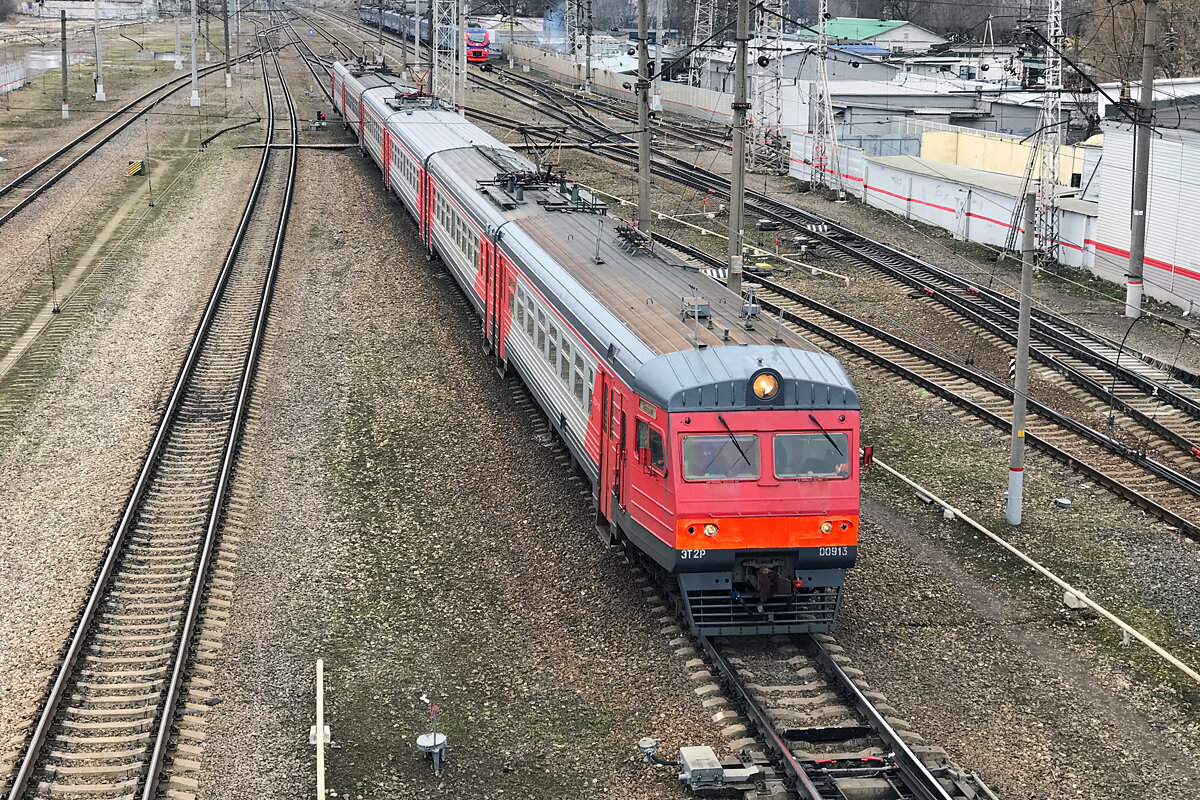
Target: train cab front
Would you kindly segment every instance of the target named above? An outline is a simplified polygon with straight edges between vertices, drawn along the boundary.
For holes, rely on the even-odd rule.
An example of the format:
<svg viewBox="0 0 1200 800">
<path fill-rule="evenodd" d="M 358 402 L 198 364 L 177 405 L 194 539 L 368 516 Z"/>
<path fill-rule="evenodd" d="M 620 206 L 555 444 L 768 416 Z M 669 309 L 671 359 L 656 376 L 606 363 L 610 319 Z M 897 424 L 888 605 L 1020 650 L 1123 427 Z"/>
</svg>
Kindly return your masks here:
<svg viewBox="0 0 1200 800">
<path fill-rule="evenodd" d="M 641 482 L 649 489 L 661 487 L 663 504 L 674 513 L 662 530 L 656 560 L 677 578 L 680 596 L 693 630 L 710 635 L 745 635 L 829 631 L 835 627 L 847 569 L 856 562 L 859 527 L 859 402 L 838 362 L 822 354 L 767 348 L 774 357 L 756 356 L 742 376 L 717 373 L 712 386 L 668 399 L 665 431 L 659 419 L 639 413 L 635 428 Z"/>
<path fill-rule="evenodd" d="M 489 56 L 489 33 L 486 29 L 472 28 L 466 31 L 466 57 L 469 62 L 476 63 L 482 63 L 487 61 Z"/>
</svg>

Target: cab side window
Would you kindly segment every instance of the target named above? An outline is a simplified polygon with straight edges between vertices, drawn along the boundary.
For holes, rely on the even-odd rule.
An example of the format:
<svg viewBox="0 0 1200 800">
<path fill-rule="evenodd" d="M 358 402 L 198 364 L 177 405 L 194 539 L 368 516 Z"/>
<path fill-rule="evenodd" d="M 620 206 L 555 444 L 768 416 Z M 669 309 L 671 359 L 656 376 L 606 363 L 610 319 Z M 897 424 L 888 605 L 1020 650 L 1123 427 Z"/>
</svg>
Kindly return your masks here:
<svg viewBox="0 0 1200 800">
<path fill-rule="evenodd" d="M 639 454 L 648 449 L 649 457 L 648 465 L 665 475 L 666 466 L 663 434 L 658 430 L 648 425 L 646 421 L 638 419 L 636 425 L 636 444 Z"/>
</svg>

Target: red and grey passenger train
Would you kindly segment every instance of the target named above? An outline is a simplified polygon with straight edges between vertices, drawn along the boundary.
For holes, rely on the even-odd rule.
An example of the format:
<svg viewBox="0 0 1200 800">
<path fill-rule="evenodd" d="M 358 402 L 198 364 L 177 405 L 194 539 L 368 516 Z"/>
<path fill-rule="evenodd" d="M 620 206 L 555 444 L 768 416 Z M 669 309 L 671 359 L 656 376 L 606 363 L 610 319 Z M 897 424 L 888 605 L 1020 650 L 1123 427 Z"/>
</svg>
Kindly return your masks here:
<svg viewBox="0 0 1200 800">
<path fill-rule="evenodd" d="M 594 487 L 598 529 L 611 540 L 630 543 L 675 580 L 690 622 L 697 632 L 726 635 L 822 631 L 834 628 L 846 571 L 856 560 L 859 525 L 859 400 L 840 364 L 796 334 L 748 315 L 742 298 L 661 248 L 654 248 L 576 184 L 540 171 L 527 159 L 432 98 L 417 96 L 397 77 L 337 62 L 331 84 L 336 107 L 414 219 L 424 246 L 441 258 L 481 318 L 483 335 L 500 369 L 517 371 Z"/>
</svg>

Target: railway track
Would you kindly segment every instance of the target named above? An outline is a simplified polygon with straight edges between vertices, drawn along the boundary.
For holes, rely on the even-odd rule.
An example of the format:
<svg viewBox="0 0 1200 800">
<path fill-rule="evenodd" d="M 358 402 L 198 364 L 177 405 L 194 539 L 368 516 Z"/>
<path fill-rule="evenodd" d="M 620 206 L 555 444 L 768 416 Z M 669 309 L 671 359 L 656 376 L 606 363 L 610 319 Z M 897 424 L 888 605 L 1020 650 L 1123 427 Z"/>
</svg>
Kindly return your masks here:
<svg viewBox="0 0 1200 800">
<path fill-rule="evenodd" d="M 144 93 L 38 162 L 4 186 L 0 187 L 0 227 L 33 203 L 36 199 L 132 124 L 175 93 L 190 84 L 190 74 L 173 79 Z M 204 76 L 223 69 L 223 63 L 200 69 L 197 75 Z M 256 57 L 258 53 L 249 53 L 241 58 L 247 60 Z"/>
<path fill-rule="evenodd" d="M 189 722 L 204 702 L 190 669 L 213 655 L 213 641 L 200 631 L 210 615 L 205 595 L 225 592 L 207 582 L 223 521 L 223 509 L 263 335 L 290 208 L 296 165 L 296 118 L 292 100 L 273 50 L 260 32 L 260 58 L 270 113 L 260 169 L 233 242 L 87 601 L 7 789 L 9 800 L 31 797 L 156 797 L 166 768 L 183 769 L 195 733 Z"/>
<path fill-rule="evenodd" d="M 689 662 L 695 682 L 715 679 L 732 706 L 717 711 L 714 718 L 720 720 L 733 748 L 741 749 L 740 764 L 770 764 L 789 792 L 804 800 L 843 800 L 849 796 L 870 800 L 917 798 L 923 800 L 996 799 L 978 775 L 961 770 L 940 747 L 930 746 L 898 715 L 885 696 L 872 690 L 860 671 L 853 668 L 831 635 L 794 636 L 786 640 L 723 640 L 697 639 L 698 659 Z"/>
</svg>

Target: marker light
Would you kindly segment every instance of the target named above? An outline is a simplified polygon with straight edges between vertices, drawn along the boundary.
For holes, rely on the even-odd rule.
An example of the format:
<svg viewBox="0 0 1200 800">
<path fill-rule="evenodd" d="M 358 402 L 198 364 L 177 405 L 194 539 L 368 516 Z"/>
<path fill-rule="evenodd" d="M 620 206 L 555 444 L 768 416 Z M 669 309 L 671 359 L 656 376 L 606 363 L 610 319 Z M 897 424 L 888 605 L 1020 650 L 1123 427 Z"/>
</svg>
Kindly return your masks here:
<svg viewBox="0 0 1200 800">
<path fill-rule="evenodd" d="M 832 532 L 833 528 L 833 523 L 830 521 L 824 521 L 820 527 L 821 532 L 824 534 L 828 534 Z"/>
<path fill-rule="evenodd" d="M 754 393 L 759 399 L 766 400 L 772 399 L 777 393 L 779 388 L 778 383 L 778 379 L 773 375 L 769 373 L 763 373 L 754 378 L 753 383 L 753 389 Z"/>
<path fill-rule="evenodd" d="M 717 534 L 718 530 L 718 526 L 713 523 L 707 523 L 704 527 L 704 534 L 709 537 L 713 537 Z"/>
</svg>

